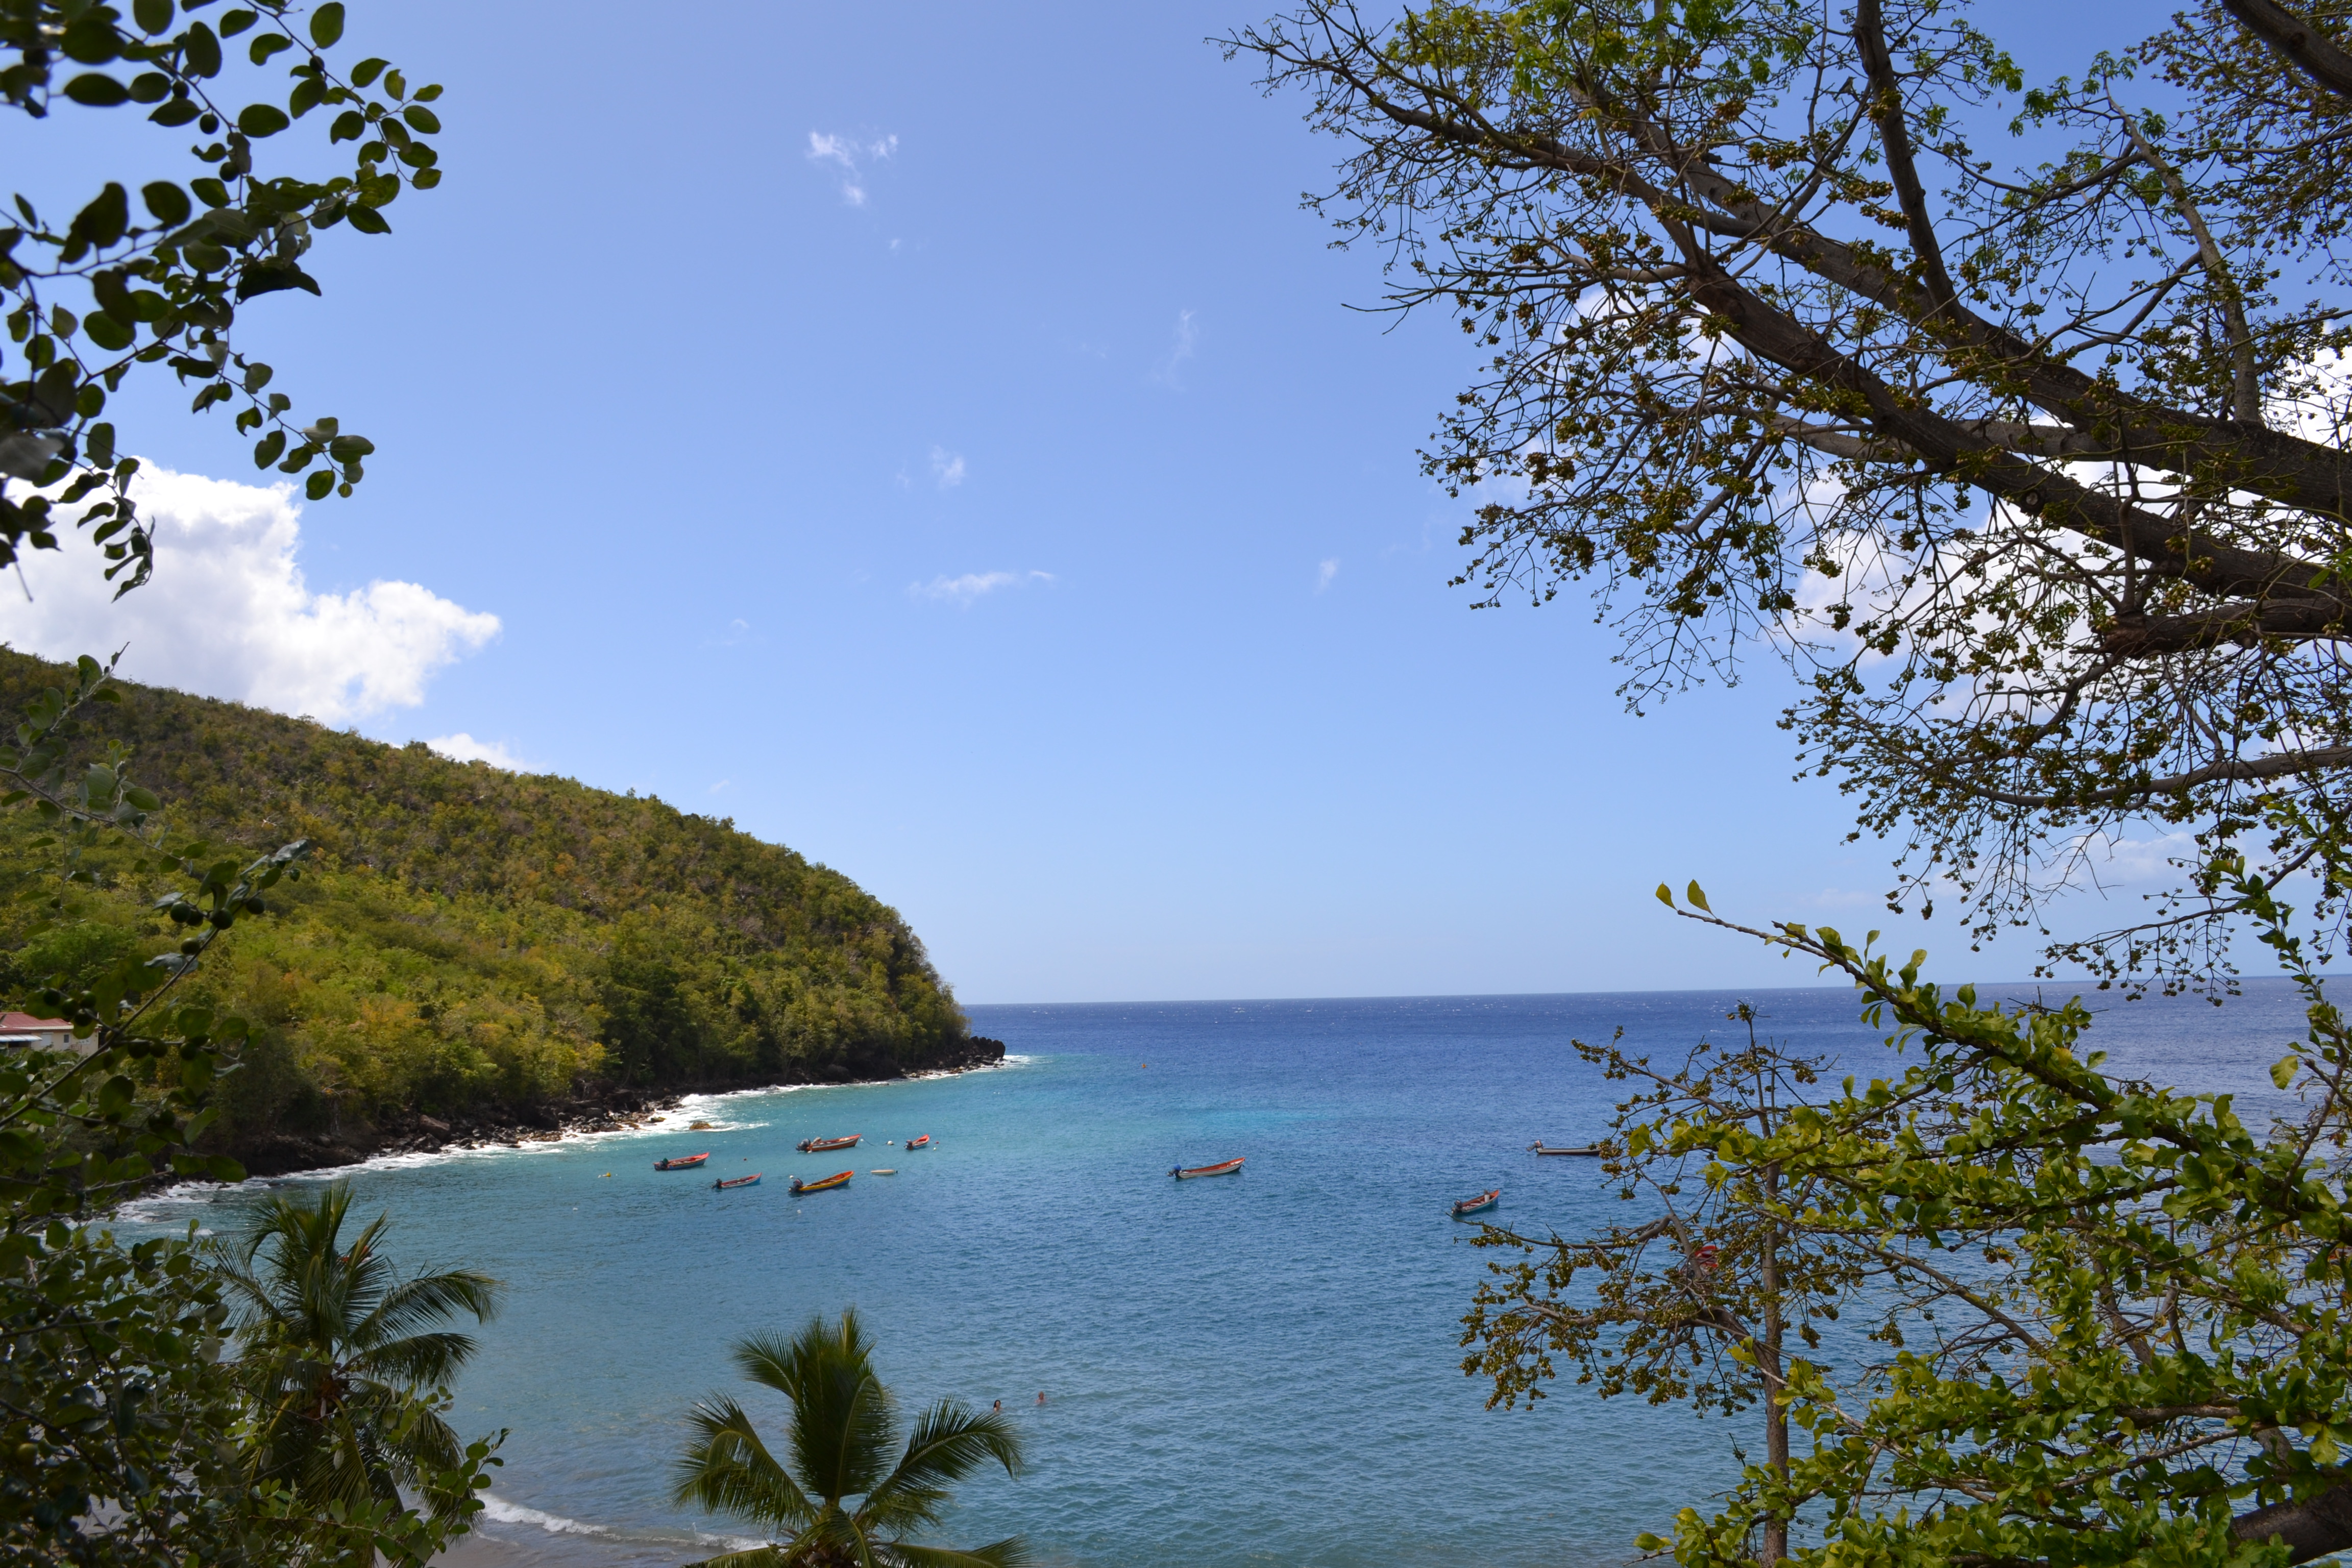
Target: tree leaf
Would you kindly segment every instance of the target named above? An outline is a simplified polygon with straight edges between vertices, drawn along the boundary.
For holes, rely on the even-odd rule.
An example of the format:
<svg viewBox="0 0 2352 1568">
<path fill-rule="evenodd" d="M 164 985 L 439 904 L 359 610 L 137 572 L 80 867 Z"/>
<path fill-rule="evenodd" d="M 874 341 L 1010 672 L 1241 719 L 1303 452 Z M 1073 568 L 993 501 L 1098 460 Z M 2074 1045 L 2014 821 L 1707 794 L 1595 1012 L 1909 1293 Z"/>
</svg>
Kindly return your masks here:
<svg viewBox="0 0 2352 1568">
<path fill-rule="evenodd" d="M 249 138 L 259 140 L 275 134 L 286 129 L 291 122 L 286 111 L 269 103 L 253 103 L 239 111 L 236 121 L 239 130 Z"/>
<path fill-rule="evenodd" d="M 341 0 L 328 0 L 311 12 L 309 28 L 312 41 L 320 49 L 327 49 L 339 42 L 345 26 L 345 8 Z"/>
<path fill-rule="evenodd" d="M 131 100 L 131 90 L 120 80 L 102 73 L 84 73 L 74 78 L 66 85 L 65 95 L 74 101 L 92 107 L 111 107 Z"/>
</svg>

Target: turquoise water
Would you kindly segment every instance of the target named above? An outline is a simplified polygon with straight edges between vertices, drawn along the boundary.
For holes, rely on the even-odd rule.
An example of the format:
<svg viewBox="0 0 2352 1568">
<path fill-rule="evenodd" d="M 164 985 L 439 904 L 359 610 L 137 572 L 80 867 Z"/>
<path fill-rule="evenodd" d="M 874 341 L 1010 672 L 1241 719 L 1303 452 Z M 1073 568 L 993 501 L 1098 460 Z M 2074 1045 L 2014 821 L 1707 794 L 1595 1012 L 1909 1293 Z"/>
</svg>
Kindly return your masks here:
<svg viewBox="0 0 2352 1568">
<path fill-rule="evenodd" d="M 1724 1023 L 1733 993 L 971 1008 L 976 1027 L 1011 1046 L 1007 1067 L 953 1078 L 708 1098 L 681 1110 L 719 1123 L 382 1163 L 351 1172 L 363 1210 L 390 1209 L 401 1258 L 486 1268 L 511 1288 L 457 1396 L 467 1434 L 510 1428 L 490 1513 L 468 1560 L 600 1568 L 685 1562 L 719 1549 L 728 1527 L 670 1508 L 665 1477 L 693 1397 L 729 1387 L 729 1342 L 855 1302 L 877 1334 L 883 1376 L 912 1405 L 947 1394 L 1017 1414 L 1032 1458 L 1021 1479 L 985 1478 L 964 1488 L 948 1542 L 969 1545 L 1022 1531 L 1046 1563 L 1109 1566 L 1622 1563 L 1634 1536 L 1722 1483 L 1740 1426 L 1561 1390 L 1534 1414 L 1484 1410 L 1484 1389 L 1458 1371 L 1457 1327 L 1486 1256 L 1459 1244 L 1447 1202 L 1499 1184 L 1504 1222 L 1575 1234 L 1616 1206 L 1590 1163 L 1528 1155 L 1530 1141 L 1583 1142 L 1602 1129 L 1610 1095 L 1567 1044 L 1626 1026 L 1629 1044 L 1670 1053 Z M 2095 1033 L 2125 1063 L 2168 1081 L 2239 1091 L 2251 1110 L 2281 1103 L 2261 1071 L 2302 1033 L 2286 987 L 2261 982 L 2221 1013 L 2190 1002 L 2118 1005 Z M 1843 989 L 1753 993 L 1774 1036 L 1858 1060 L 1880 1049 Z M 142 1205 L 140 1222 L 226 1227 L 259 1184 Z M 793 1199 L 786 1183 L 855 1164 L 849 1190 Z M 1238 1178 L 1173 1183 L 1168 1169 L 1242 1156 Z M 797 1140 L 863 1132 L 854 1154 L 800 1156 Z M 655 1173 L 655 1158 L 709 1149 L 705 1172 Z M 782 1424 L 781 1401 L 742 1385 L 750 1408 Z M 754 1172 L 761 1186 L 718 1194 L 709 1180 Z M 928 1131 L 938 1147 L 910 1153 L 891 1143 Z"/>
</svg>

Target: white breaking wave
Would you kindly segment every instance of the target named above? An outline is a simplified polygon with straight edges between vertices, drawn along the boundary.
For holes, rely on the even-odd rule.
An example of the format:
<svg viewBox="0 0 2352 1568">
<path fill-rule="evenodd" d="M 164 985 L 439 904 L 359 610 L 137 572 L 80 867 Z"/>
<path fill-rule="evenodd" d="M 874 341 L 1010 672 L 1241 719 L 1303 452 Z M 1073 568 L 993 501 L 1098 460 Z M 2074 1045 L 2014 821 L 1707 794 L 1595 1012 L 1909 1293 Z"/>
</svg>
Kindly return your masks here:
<svg viewBox="0 0 2352 1568">
<path fill-rule="evenodd" d="M 667 1542 L 690 1542 L 698 1545 L 719 1545 L 730 1551 L 748 1551 L 771 1543 L 762 1540 L 718 1535 L 698 1531 L 629 1531 L 582 1521 L 504 1500 L 492 1492 L 481 1497 L 484 1516 L 496 1522 L 533 1526 L 551 1533 L 583 1535 L 606 1539 Z"/>
<path fill-rule="evenodd" d="M 884 1087 L 889 1081 L 909 1082 L 1029 1064 L 1038 1058 L 1010 1054 L 989 1068 L 942 1069 L 877 1083 L 786 1085 L 684 1095 L 676 1108 L 655 1114 L 640 1126 L 596 1131 L 565 1131 L 560 1139 L 531 1140 L 513 1144 L 497 1142 L 447 1146 L 438 1150 L 385 1153 L 351 1163 L 247 1179 L 236 1184 L 193 1181 L 173 1184 L 159 1192 L 124 1203 L 109 1218 L 129 1224 L 152 1226 L 181 1224 L 186 1216 L 172 1210 L 208 1202 L 226 1193 L 263 1191 L 284 1183 L 331 1180 L 355 1173 L 410 1169 L 453 1161 L 512 1156 L 688 1131 L 692 1121 L 711 1121 L 712 1126 L 698 1131 L 717 1133 L 760 1130 L 772 1124 L 767 1121 L 719 1121 L 723 1103 L 754 1097 L 833 1089 Z"/>
</svg>

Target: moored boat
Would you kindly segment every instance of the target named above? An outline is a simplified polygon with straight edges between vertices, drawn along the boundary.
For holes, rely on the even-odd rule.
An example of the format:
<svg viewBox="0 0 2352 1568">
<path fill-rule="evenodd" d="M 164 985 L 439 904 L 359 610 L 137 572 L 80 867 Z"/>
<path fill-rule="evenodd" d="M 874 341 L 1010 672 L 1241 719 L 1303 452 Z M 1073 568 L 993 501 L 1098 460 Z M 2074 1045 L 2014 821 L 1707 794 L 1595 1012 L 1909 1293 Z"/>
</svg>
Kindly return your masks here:
<svg viewBox="0 0 2352 1568">
<path fill-rule="evenodd" d="M 656 1160 L 653 1168 L 657 1171 L 667 1171 L 691 1168 L 704 1164 L 709 1154 L 706 1152 L 695 1155 Z"/>
<path fill-rule="evenodd" d="M 1238 1157 L 1218 1163 L 1189 1168 L 1180 1167 L 1172 1168 L 1170 1174 L 1179 1180 L 1238 1173 L 1244 1162 L 1244 1158 Z"/>
<path fill-rule="evenodd" d="M 898 1173 L 896 1168 L 877 1168 L 870 1171 L 869 1174 L 879 1176 L 884 1175 L 894 1175 Z"/>
<path fill-rule="evenodd" d="M 1599 1157 L 1602 1152 L 1599 1144 L 1558 1147 L 1547 1146 L 1538 1141 L 1529 1146 L 1531 1151 L 1540 1156 L 1569 1156 Z"/>
<path fill-rule="evenodd" d="M 854 1173 L 852 1170 L 845 1170 L 814 1181 L 805 1182 L 795 1176 L 791 1189 L 794 1195 L 845 1187 L 849 1184 Z"/>
<path fill-rule="evenodd" d="M 856 1147 L 861 1140 L 862 1135 L 851 1135 L 844 1137 L 825 1138 L 813 1138 L 802 1141 L 797 1146 L 801 1152 L 817 1152 Z"/>
<path fill-rule="evenodd" d="M 930 1135 L 925 1134 L 909 1141 L 904 1146 L 908 1150 L 912 1150 L 929 1147 L 933 1142 Z"/>
<path fill-rule="evenodd" d="M 1452 1206 L 1452 1212 L 1454 1217 L 1459 1218 L 1495 1209 L 1498 1205 L 1500 1189 L 1490 1190 L 1475 1196 L 1456 1202 Z"/>
<path fill-rule="evenodd" d="M 714 1190 L 724 1190 L 758 1184 L 761 1180 L 761 1173 L 756 1173 L 746 1176 L 730 1179 L 721 1179 L 714 1182 Z"/>
</svg>

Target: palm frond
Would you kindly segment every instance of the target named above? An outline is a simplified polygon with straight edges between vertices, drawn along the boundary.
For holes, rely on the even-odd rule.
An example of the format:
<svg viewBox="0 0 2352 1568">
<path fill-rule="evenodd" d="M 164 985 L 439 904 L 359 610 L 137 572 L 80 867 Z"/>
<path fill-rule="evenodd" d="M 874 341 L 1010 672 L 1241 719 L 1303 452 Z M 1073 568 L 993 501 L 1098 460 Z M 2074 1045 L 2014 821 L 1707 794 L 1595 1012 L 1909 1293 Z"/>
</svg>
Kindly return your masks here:
<svg viewBox="0 0 2352 1568">
<path fill-rule="evenodd" d="M 356 1372 L 413 1388 L 448 1384 L 478 1348 L 471 1337 L 452 1331 L 417 1334 L 372 1346 L 351 1357 L 347 1364 Z"/>
<path fill-rule="evenodd" d="M 369 1314 L 352 1327 L 349 1337 L 354 1344 L 365 1346 L 410 1334 L 462 1312 L 470 1312 L 478 1323 L 489 1321 L 498 1312 L 500 1281 L 475 1270 L 459 1269 L 421 1275 L 388 1286 Z"/>
<path fill-rule="evenodd" d="M 734 1401 L 715 1397 L 698 1405 L 688 1417 L 698 1436 L 673 1466 L 675 1501 L 698 1504 L 707 1511 L 729 1514 L 761 1526 L 802 1531 L 823 1512 L 768 1449 L 751 1419 Z"/>
<path fill-rule="evenodd" d="M 1025 1539 L 1016 1536 L 970 1551 L 919 1545 L 903 1542 L 891 1542 L 883 1561 L 908 1568 L 1021 1568 L 1033 1560 Z"/>
<path fill-rule="evenodd" d="M 869 1493 L 868 1503 L 899 1489 L 929 1490 L 962 1479 L 992 1458 L 1003 1466 L 1008 1476 L 1017 1477 L 1023 1461 L 1022 1439 L 1010 1419 L 999 1413 L 980 1414 L 960 1401 L 940 1400 L 921 1415 L 910 1434 L 904 1455 L 891 1475 Z"/>
<path fill-rule="evenodd" d="M 815 1317 L 794 1337 L 779 1363 L 773 1338 L 738 1346 L 738 1363 L 748 1369 L 755 1363 L 776 1370 L 790 1388 L 793 1409 L 790 1440 L 794 1471 L 811 1491 L 830 1501 L 871 1491 L 884 1475 L 893 1423 L 889 1396 L 870 1366 L 870 1349 L 853 1308 L 845 1310 L 835 1325 Z"/>
<path fill-rule="evenodd" d="M 685 1568 L 788 1568 L 792 1562 L 784 1549 L 774 1543 L 721 1554 L 687 1564 Z"/>
</svg>

